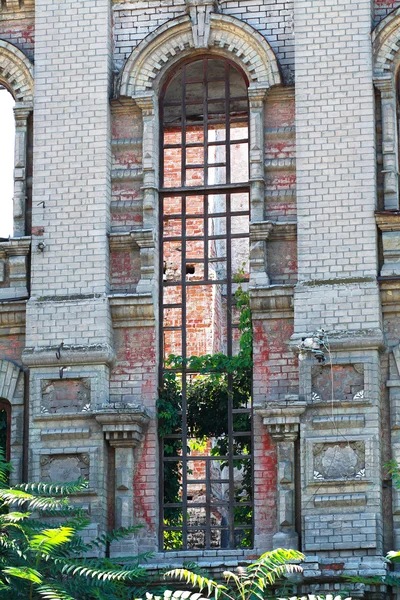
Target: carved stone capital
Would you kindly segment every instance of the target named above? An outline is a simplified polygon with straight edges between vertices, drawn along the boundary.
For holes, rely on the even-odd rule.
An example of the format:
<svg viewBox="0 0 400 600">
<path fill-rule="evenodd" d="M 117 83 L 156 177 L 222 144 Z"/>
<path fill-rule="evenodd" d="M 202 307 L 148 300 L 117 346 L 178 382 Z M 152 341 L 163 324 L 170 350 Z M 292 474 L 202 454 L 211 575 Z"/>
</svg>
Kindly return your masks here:
<svg viewBox="0 0 400 600">
<path fill-rule="evenodd" d="M 136 96 L 133 98 L 136 104 L 142 111 L 144 117 L 150 117 L 154 115 L 155 111 L 155 93 L 144 93 L 140 96 Z"/>
<path fill-rule="evenodd" d="M 250 222 L 250 243 L 260 241 L 266 241 L 272 231 L 273 227 L 273 221 L 260 221 L 256 222 Z"/>
<path fill-rule="evenodd" d="M 284 402 L 273 402 L 263 407 L 255 408 L 256 412 L 263 418 L 263 422 L 272 438 L 278 441 L 295 441 L 298 437 L 299 432 L 300 418 L 306 408 L 306 402 L 299 400 L 297 396 L 287 396 Z"/>
<path fill-rule="evenodd" d="M 129 232 L 115 233 L 109 233 L 109 240 L 110 250 L 115 251 L 122 251 L 131 249 L 135 245 L 141 248 L 154 248 L 154 237 L 153 230 L 149 229 L 142 229 L 138 230 L 133 230 Z"/>
<path fill-rule="evenodd" d="M 269 89 L 268 87 L 264 86 L 251 85 L 248 89 L 248 93 L 249 103 L 250 109 L 259 109 L 263 108 L 263 104 L 267 96 Z"/>
<path fill-rule="evenodd" d="M 110 297 L 110 306 L 112 319 L 114 327 L 119 327 L 154 326 L 155 315 L 152 295 L 150 294 L 116 294 Z"/>
<path fill-rule="evenodd" d="M 250 302 L 253 319 L 289 318 L 293 318 L 293 302 L 294 290 L 292 285 L 274 285 L 269 287 L 253 288 L 250 289 Z"/>
<path fill-rule="evenodd" d="M 374 78 L 373 82 L 376 88 L 381 92 L 382 98 L 386 99 L 394 97 L 395 93 L 393 79 L 391 75 L 387 75 L 383 76 L 378 76 Z"/>
<path fill-rule="evenodd" d="M 121 409 L 117 409 L 113 411 L 107 411 L 107 409 L 94 413 L 96 421 L 101 424 L 105 438 L 112 447 L 135 447 L 139 445 L 143 438 L 147 426 L 150 419 L 144 407 L 137 405 L 129 408 Z"/>
</svg>

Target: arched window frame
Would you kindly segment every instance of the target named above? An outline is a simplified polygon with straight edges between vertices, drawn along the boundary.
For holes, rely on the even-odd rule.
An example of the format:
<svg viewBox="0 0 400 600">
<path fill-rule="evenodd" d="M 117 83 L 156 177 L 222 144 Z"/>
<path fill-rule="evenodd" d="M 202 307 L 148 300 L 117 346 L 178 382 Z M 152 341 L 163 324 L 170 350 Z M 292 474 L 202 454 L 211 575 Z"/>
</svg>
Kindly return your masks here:
<svg viewBox="0 0 400 600">
<path fill-rule="evenodd" d="M 27 234 L 30 226 L 27 222 L 26 213 L 27 171 L 28 129 L 28 122 L 33 109 L 33 65 L 23 52 L 10 43 L 0 39 L 0 82 L 11 94 L 15 101 L 14 111 L 15 121 L 14 184 L 14 204 L 13 209 L 14 219 L 14 237 L 22 237 Z"/>
<path fill-rule="evenodd" d="M 373 54 L 373 83 L 380 93 L 382 118 L 382 142 L 384 193 L 384 210 L 398 210 L 400 206 L 399 199 L 399 117 L 397 113 L 398 95 L 398 82 L 400 63 L 400 9 L 398 8 L 391 13 L 377 25 L 372 34 Z"/>
<path fill-rule="evenodd" d="M 265 184 L 264 161 L 264 102 L 270 87 L 283 84 L 275 54 L 264 37 L 252 27 L 236 18 L 213 12 L 213 0 L 190 0 L 190 13 L 167 22 L 144 39 L 132 53 L 121 72 L 116 88 L 117 96 L 131 97 L 142 111 L 143 125 L 143 230 L 157 231 L 158 223 L 159 157 L 159 118 L 158 101 L 165 75 L 176 63 L 201 52 L 230 60 L 244 72 L 249 81 L 248 94 L 249 99 L 250 197 L 252 224 L 264 222 L 264 188 Z M 261 286 L 269 285 L 264 258 L 266 233 L 256 228 L 254 235 L 250 231 L 250 285 Z M 137 292 L 150 294 L 154 292 L 153 282 L 158 262 L 156 243 L 151 249 L 149 245 L 143 245 L 140 250 L 141 264 L 147 267 L 141 270 L 141 278 L 137 287 Z M 198 8 L 198 20 L 190 18 Z"/>
</svg>

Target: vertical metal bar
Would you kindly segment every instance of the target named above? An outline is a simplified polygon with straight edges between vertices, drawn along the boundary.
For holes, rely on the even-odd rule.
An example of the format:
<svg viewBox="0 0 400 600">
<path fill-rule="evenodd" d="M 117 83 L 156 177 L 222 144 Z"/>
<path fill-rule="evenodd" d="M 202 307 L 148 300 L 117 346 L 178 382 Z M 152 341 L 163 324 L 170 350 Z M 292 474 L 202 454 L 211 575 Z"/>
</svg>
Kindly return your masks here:
<svg viewBox="0 0 400 600">
<path fill-rule="evenodd" d="M 164 297 L 163 272 L 164 242 L 164 221 L 163 217 L 164 213 L 164 197 L 161 195 L 160 202 L 159 235 L 160 242 L 159 265 L 159 275 L 162 279 L 159 289 L 159 313 L 160 325 L 159 360 L 159 384 L 161 388 L 163 383 L 164 363 L 164 347 L 163 324 L 163 319 L 164 315 L 163 311 Z M 159 457 L 161 469 L 159 491 L 159 511 L 160 516 L 159 529 L 159 547 L 162 551 L 164 548 L 164 470 L 165 465 L 164 458 L 164 438 L 159 438 Z M 161 135 L 163 140 L 163 122 L 161 119 Z M 164 144 L 162 141 L 161 148 L 161 153 L 163 157 Z M 160 174 L 160 178 L 163 178 L 163 169 Z M 161 116 L 163 112 L 161 109 Z"/>
<path fill-rule="evenodd" d="M 187 350 L 186 346 L 187 340 L 186 330 L 187 308 L 186 290 L 187 292 L 186 280 L 186 196 L 182 196 L 181 200 L 182 212 L 182 233 L 181 256 L 181 283 L 182 305 L 182 332 L 181 336 L 182 342 L 182 356 L 183 360 L 182 369 L 182 499 L 183 521 L 183 549 L 187 549 L 187 464 L 188 460 L 187 455 L 187 371 L 185 361 L 187 357 Z"/>
<path fill-rule="evenodd" d="M 235 490 L 234 485 L 233 437 L 233 379 L 232 374 L 228 373 L 228 448 L 229 488 L 229 546 L 232 550 L 235 546 L 234 535 L 234 506 L 233 506 Z M 226 218 L 227 246 L 227 356 L 232 357 L 232 250 L 231 245 L 232 241 L 231 234 L 231 195 L 226 193 L 226 209 L 227 213 Z"/>
<path fill-rule="evenodd" d="M 226 182 L 231 184 L 231 167 L 230 144 L 230 80 L 229 73 L 230 65 L 226 61 L 225 66 L 225 116 L 226 126 L 225 124 L 226 131 L 225 135 L 226 143 L 225 141 L 226 151 Z"/>
<path fill-rule="evenodd" d="M 181 110 L 181 186 L 186 187 L 186 65 L 183 65 L 182 69 L 182 87 Z"/>
<path fill-rule="evenodd" d="M 206 549 L 211 549 L 211 481 L 210 483 L 211 477 L 211 463 L 210 459 L 205 461 L 206 465 L 206 520 L 205 545 Z"/>
<path fill-rule="evenodd" d="M 208 102 L 207 104 L 208 96 L 208 59 L 204 59 L 203 62 L 203 114 L 204 150 L 204 185 L 207 186 L 208 184 Z"/>
</svg>

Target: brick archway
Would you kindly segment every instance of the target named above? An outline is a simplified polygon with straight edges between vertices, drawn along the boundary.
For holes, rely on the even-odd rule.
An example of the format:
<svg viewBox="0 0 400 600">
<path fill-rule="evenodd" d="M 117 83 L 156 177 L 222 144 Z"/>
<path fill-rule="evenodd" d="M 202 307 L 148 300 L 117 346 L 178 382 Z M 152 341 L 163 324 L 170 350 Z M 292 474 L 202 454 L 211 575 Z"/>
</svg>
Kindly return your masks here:
<svg viewBox="0 0 400 600">
<path fill-rule="evenodd" d="M 19 378 L 22 373 L 22 370 L 12 362 L 3 359 L 0 363 L 0 398 L 8 401 L 11 406 L 16 403 L 15 401 L 15 393 Z M 20 404 L 20 399 L 17 403 Z"/>
<path fill-rule="evenodd" d="M 377 25 L 372 34 L 373 52 L 373 68 L 374 78 L 383 77 L 394 73 L 398 65 L 398 60 L 396 60 L 396 56 L 400 50 L 400 7 L 393 11 Z"/>
<path fill-rule="evenodd" d="M 0 81 L 10 92 L 13 96 L 16 102 L 26 104 L 28 108 L 33 106 L 33 91 L 34 87 L 33 72 L 33 66 L 24 53 L 12 44 L 0 39 Z"/>
<path fill-rule="evenodd" d="M 174 62 L 188 54 L 198 51 L 199 46 L 195 42 L 191 20 L 189 16 L 185 15 L 166 23 L 145 38 L 132 53 L 128 59 L 121 73 L 117 91 L 117 95 L 135 97 L 155 90 L 159 81 L 161 73 L 166 71 Z M 251 86 L 266 88 L 282 83 L 276 56 L 270 46 L 263 36 L 252 27 L 236 18 L 218 13 L 210 13 L 210 31 L 206 50 L 229 58 L 241 67 L 248 77 Z"/>
</svg>

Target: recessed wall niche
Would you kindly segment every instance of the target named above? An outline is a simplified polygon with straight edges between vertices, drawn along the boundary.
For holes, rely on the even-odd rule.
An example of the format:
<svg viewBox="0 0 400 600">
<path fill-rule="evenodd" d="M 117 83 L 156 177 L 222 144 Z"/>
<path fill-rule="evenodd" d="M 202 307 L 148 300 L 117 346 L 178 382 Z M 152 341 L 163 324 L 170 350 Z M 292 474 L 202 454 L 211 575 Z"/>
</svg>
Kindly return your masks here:
<svg viewBox="0 0 400 600">
<path fill-rule="evenodd" d="M 344 401 L 359 400 L 363 399 L 364 395 L 364 365 L 360 363 L 351 364 L 317 365 L 312 367 L 311 373 L 312 389 L 312 398 L 313 402 L 328 402 L 332 400 L 332 394 L 334 400 Z"/>
<path fill-rule="evenodd" d="M 41 414 L 57 414 L 78 413 L 90 411 L 90 378 L 71 379 L 60 380 L 41 380 Z"/>
</svg>

